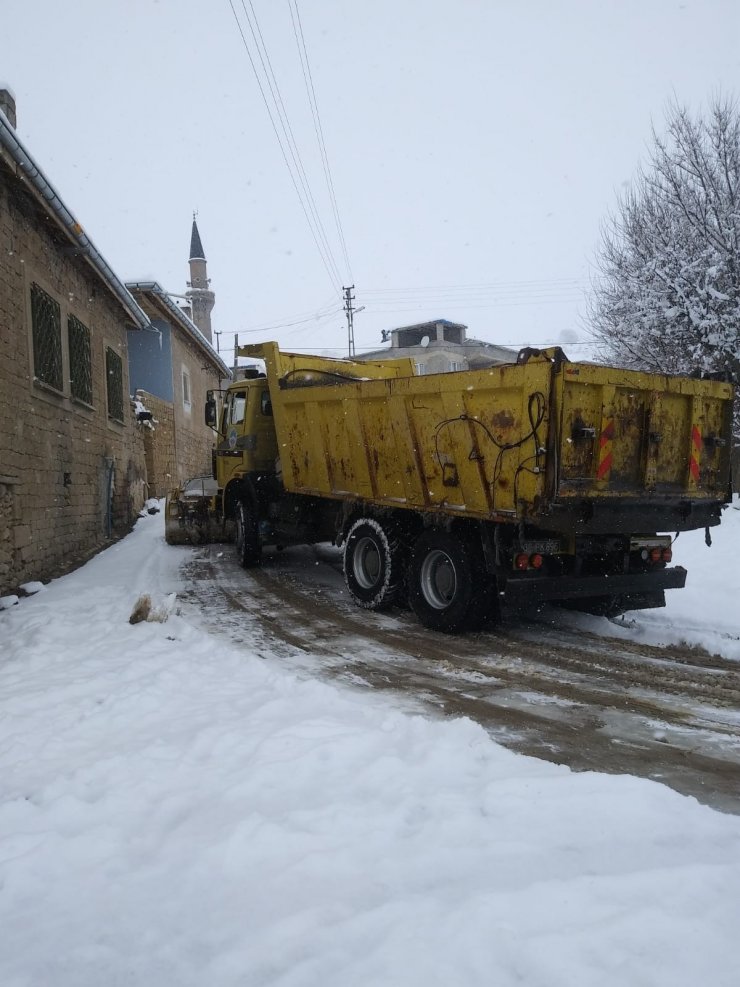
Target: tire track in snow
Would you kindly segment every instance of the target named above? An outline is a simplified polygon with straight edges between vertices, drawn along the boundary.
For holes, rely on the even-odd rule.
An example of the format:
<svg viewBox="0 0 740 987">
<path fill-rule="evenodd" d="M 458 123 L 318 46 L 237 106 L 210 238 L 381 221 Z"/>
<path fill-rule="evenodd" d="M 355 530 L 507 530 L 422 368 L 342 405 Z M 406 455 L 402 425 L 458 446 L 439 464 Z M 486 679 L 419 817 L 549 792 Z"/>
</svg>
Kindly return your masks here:
<svg viewBox="0 0 740 987">
<path fill-rule="evenodd" d="M 659 648 L 626 639 L 612 639 L 534 619 L 512 618 L 493 630 L 460 637 L 441 636 L 422 628 L 409 613 L 368 614 L 347 601 L 334 555 L 322 548 L 267 555 L 263 568 L 244 572 L 229 553 L 208 545 L 191 556 L 182 569 L 187 583 L 186 599 L 195 604 L 208 627 L 232 641 L 280 656 L 311 673 L 389 692 L 399 701 L 428 707 L 446 715 L 464 715 L 479 722 L 502 744 L 518 751 L 580 769 L 632 774 L 653 778 L 716 807 L 740 813 L 740 670 L 736 664 L 686 647 Z"/>
</svg>

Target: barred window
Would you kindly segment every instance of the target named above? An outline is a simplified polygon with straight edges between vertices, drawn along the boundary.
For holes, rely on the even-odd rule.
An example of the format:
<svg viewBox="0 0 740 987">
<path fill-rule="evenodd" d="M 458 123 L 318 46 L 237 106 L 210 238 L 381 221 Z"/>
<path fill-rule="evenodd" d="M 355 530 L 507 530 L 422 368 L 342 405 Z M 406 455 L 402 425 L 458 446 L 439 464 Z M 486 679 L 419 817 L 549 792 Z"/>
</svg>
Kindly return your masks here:
<svg viewBox="0 0 740 987">
<path fill-rule="evenodd" d="M 123 409 L 123 366 L 121 357 L 111 348 L 106 347 L 106 372 L 108 417 L 123 423 L 124 414 Z"/>
<path fill-rule="evenodd" d="M 31 307 L 34 371 L 34 375 L 36 379 L 60 391 L 63 389 L 61 323 L 61 311 L 58 303 L 34 282 L 31 286 Z"/>
<path fill-rule="evenodd" d="M 68 336 L 71 396 L 92 406 L 93 401 L 90 331 L 81 321 L 71 314 L 68 318 Z"/>
</svg>

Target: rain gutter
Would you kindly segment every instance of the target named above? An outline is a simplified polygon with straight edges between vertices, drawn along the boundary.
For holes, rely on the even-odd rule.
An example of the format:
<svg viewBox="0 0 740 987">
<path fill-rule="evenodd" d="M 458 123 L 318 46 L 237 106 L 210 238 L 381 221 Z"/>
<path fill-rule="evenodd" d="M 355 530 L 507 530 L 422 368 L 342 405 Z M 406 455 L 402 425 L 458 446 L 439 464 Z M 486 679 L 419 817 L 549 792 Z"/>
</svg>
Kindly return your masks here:
<svg viewBox="0 0 740 987">
<path fill-rule="evenodd" d="M 15 133 L 4 114 L 0 110 L 0 144 L 15 162 L 19 170 L 41 197 L 84 257 L 103 280 L 138 328 L 154 332 L 159 332 L 154 326 L 89 238 L 79 223 L 69 211 L 58 194 Z"/>
</svg>

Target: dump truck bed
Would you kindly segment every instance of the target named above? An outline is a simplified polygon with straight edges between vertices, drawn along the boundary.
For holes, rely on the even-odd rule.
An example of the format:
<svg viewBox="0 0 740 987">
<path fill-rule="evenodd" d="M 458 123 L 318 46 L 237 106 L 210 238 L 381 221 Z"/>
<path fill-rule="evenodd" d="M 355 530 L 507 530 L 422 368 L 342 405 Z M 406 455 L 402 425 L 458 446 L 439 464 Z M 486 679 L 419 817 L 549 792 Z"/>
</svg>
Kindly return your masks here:
<svg viewBox="0 0 740 987">
<path fill-rule="evenodd" d="M 576 516 L 582 530 L 603 530 L 602 517 L 623 514 L 633 527 L 672 511 L 663 531 L 715 523 L 728 489 L 732 392 L 728 383 L 651 374 L 567 361 L 557 350 L 533 355 L 524 362 L 478 370 L 414 377 L 408 361 L 372 365 L 281 353 L 276 343 L 242 348 L 244 353 L 265 359 L 280 456 L 283 484 L 288 491 L 339 499 L 359 499 L 387 506 L 489 520 L 531 520 L 547 527 L 571 526 Z"/>
</svg>

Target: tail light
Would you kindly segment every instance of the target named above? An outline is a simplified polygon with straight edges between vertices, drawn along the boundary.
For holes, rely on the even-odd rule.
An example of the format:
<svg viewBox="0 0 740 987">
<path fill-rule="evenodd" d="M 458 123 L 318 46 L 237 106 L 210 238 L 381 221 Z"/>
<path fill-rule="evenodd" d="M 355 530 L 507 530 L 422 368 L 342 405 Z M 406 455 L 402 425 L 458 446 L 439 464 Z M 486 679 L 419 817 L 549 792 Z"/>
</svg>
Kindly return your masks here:
<svg viewBox="0 0 740 987">
<path fill-rule="evenodd" d="M 515 567 L 520 570 L 526 570 L 529 565 L 529 556 L 525 553 L 519 553 L 515 558 Z"/>
<path fill-rule="evenodd" d="M 536 569 L 540 569 L 543 564 L 543 555 L 536 553 L 530 557 L 529 562 L 532 568 Z"/>
<path fill-rule="evenodd" d="M 667 563 L 671 562 L 672 558 L 672 549 L 669 547 L 662 549 L 662 561 Z"/>
<path fill-rule="evenodd" d="M 650 561 L 654 563 L 662 560 L 663 550 L 659 547 L 655 547 L 650 550 Z"/>
</svg>

